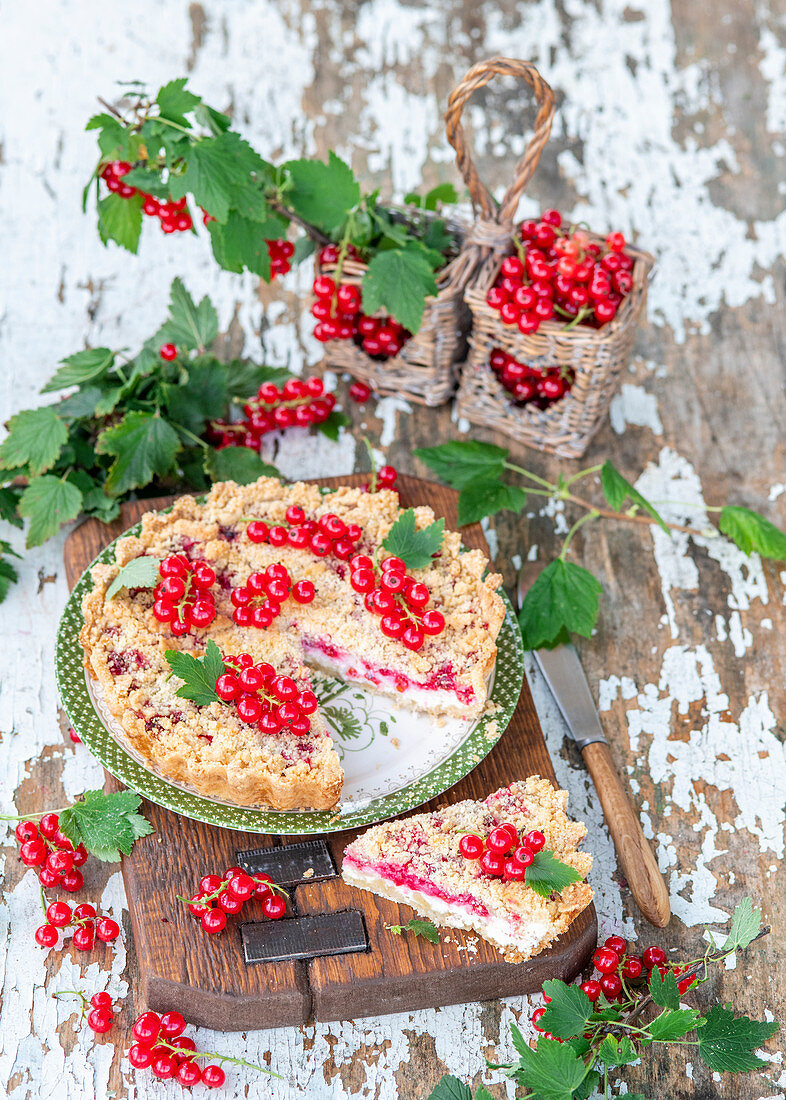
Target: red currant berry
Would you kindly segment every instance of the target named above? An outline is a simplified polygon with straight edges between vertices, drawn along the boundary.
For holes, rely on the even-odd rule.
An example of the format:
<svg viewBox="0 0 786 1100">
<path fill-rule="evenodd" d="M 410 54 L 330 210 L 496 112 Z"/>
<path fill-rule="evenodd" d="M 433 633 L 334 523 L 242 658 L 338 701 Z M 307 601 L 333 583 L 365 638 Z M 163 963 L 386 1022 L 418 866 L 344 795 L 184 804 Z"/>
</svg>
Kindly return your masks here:
<svg viewBox="0 0 786 1100">
<path fill-rule="evenodd" d="M 99 991 L 90 998 L 90 1004 L 96 1008 L 102 1008 L 111 1011 L 112 1007 L 112 999 L 109 993 L 105 991 Z"/>
<path fill-rule="evenodd" d="M 467 859 L 474 860 L 480 858 L 484 850 L 484 845 L 482 839 L 474 834 L 468 834 L 461 837 L 459 844 L 459 852 Z"/>
<path fill-rule="evenodd" d="M 363 404 L 367 402 L 371 395 L 371 389 L 366 383 L 359 381 L 354 381 L 349 389 L 349 395 L 352 400 L 359 404 Z"/>
<path fill-rule="evenodd" d="M 218 1066 L 211 1064 L 204 1067 L 201 1072 L 202 1078 L 202 1083 L 209 1088 L 219 1088 L 225 1083 L 225 1072 Z"/>
<path fill-rule="evenodd" d="M 516 849 L 513 855 L 513 859 L 525 869 L 533 863 L 534 859 L 534 854 L 530 848 L 522 845 Z"/>
<path fill-rule="evenodd" d="M 74 867 L 81 867 L 87 862 L 88 854 L 83 844 L 80 843 L 74 850 L 73 856 Z"/>
<path fill-rule="evenodd" d="M 27 821 L 18 823 L 15 829 L 15 835 L 20 844 L 34 840 L 38 835 L 38 828 L 33 822 Z"/>
<path fill-rule="evenodd" d="M 404 574 L 406 573 L 406 566 L 402 559 L 394 556 L 390 556 L 383 561 L 381 566 L 383 574 L 390 572 Z"/>
<path fill-rule="evenodd" d="M 43 864 L 47 857 L 47 849 L 46 845 L 40 838 L 36 838 L 23 843 L 20 850 L 20 858 L 26 866 L 39 866 Z"/>
<path fill-rule="evenodd" d="M 606 973 L 600 980 L 601 989 L 608 1000 L 613 1000 L 617 998 L 622 991 L 622 982 L 616 973 Z"/>
<path fill-rule="evenodd" d="M 604 947 L 597 950 L 593 956 L 593 961 L 596 969 L 603 974 L 612 974 L 616 972 L 620 962 L 619 956 L 616 952 Z"/>
<path fill-rule="evenodd" d="M 637 955 L 630 955 L 624 961 L 620 973 L 624 979 L 634 981 L 641 977 L 643 970 L 642 960 Z"/>
<path fill-rule="evenodd" d="M 263 672 L 253 665 L 242 670 L 238 677 L 238 683 L 243 692 L 254 693 L 259 691 L 265 684 L 266 678 Z"/>
<path fill-rule="evenodd" d="M 425 607 L 429 600 L 430 596 L 429 590 L 425 584 L 419 582 L 415 582 L 410 585 L 405 594 L 406 602 L 411 608 L 419 610 Z"/>
<path fill-rule="evenodd" d="M 297 704 L 302 712 L 307 715 L 314 713 L 318 706 L 318 700 L 315 694 L 309 690 L 305 690 L 299 693 L 297 700 Z"/>
<path fill-rule="evenodd" d="M 539 1022 L 547 1010 L 546 1008 L 541 1006 L 535 1009 L 532 1015 L 531 1020 L 533 1026 L 538 1032 L 545 1033 L 546 1029 L 540 1026 Z"/>
<path fill-rule="evenodd" d="M 177 1079 L 179 1083 L 185 1087 L 190 1088 L 202 1081 L 202 1071 L 198 1065 L 193 1060 L 185 1060 L 178 1065 L 177 1074 Z"/>
<path fill-rule="evenodd" d="M 366 594 L 374 590 L 375 584 L 375 580 L 373 572 L 369 569 L 357 569 L 352 572 L 350 576 L 350 582 L 352 589 L 360 594 Z"/>
<path fill-rule="evenodd" d="M 625 247 L 626 243 L 624 235 L 620 232 L 616 231 L 609 234 L 606 238 L 606 246 L 613 252 L 621 252 Z"/>
<path fill-rule="evenodd" d="M 480 863 L 481 868 L 489 874 L 495 876 L 501 876 L 504 870 L 504 859 L 502 855 L 491 851 L 487 851 L 481 856 Z"/>
<path fill-rule="evenodd" d="M 424 634 L 422 630 L 418 625 L 410 624 L 403 629 L 401 636 L 402 644 L 408 649 L 412 651 L 417 651 L 421 649 L 424 643 Z"/>
<path fill-rule="evenodd" d="M 280 676 L 275 679 L 271 685 L 271 693 L 275 695 L 280 701 L 294 701 L 298 695 L 298 689 L 294 680 L 286 676 Z"/>
<path fill-rule="evenodd" d="M 52 839 L 54 844 L 60 849 L 66 851 L 73 851 L 73 844 L 67 836 L 58 829 Z"/>
<path fill-rule="evenodd" d="M 37 929 L 34 937 L 36 942 L 41 946 L 48 948 L 54 947 L 58 941 L 58 935 L 57 928 L 50 924 L 45 924 Z"/>
<path fill-rule="evenodd" d="M 542 850 L 545 845 L 545 837 L 543 833 L 537 830 L 533 830 L 525 835 L 522 839 L 522 843 L 536 853 Z"/>
<path fill-rule="evenodd" d="M 76 892 L 82 889 L 84 882 L 83 874 L 78 869 L 73 869 L 62 876 L 60 885 L 66 892 Z"/>
<path fill-rule="evenodd" d="M 220 909 L 207 909 L 201 915 L 200 919 L 203 929 L 210 934 L 215 934 L 223 930 L 226 925 L 226 914 Z"/>
<path fill-rule="evenodd" d="M 107 917 L 99 918 L 96 924 L 96 934 L 98 938 L 104 942 L 113 942 L 119 935 L 120 929 L 118 923 L 114 920 Z"/>
<path fill-rule="evenodd" d="M 161 358 L 167 361 L 173 361 L 177 356 L 177 347 L 172 343 L 166 343 L 160 346 L 159 353 Z"/>
<path fill-rule="evenodd" d="M 47 813 L 40 819 L 39 826 L 39 830 L 42 836 L 49 840 L 53 839 L 59 828 L 59 816 L 55 813 Z"/>
<path fill-rule="evenodd" d="M 383 571 L 379 586 L 385 591 L 393 594 L 402 592 L 406 584 L 406 577 L 404 573 L 391 569 Z"/>
<path fill-rule="evenodd" d="M 181 1035 L 185 1028 L 186 1024 L 185 1020 L 181 1013 L 174 1011 L 170 1011 L 161 1015 L 160 1022 L 160 1030 L 164 1037 L 170 1040 Z"/>
<path fill-rule="evenodd" d="M 248 874 L 235 875 L 229 882 L 228 887 L 228 892 L 242 902 L 246 901 L 252 896 L 254 889 L 254 882 Z"/>
<path fill-rule="evenodd" d="M 379 470 L 377 474 L 377 481 L 379 486 L 389 488 L 393 486 L 398 476 L 398 472 L 393 466 L 387 465 L 383 465 Z"/>
<path fill-rule="evenodd" d="M 148 1044 L 152 1044 L 159 1034 L 160 1030 L 160 1018 L 155 1012 L 147 1011 L 141 1014 L 135 1022 L 132 1029 L 132 1033 L 134 1037 L 139 1043 Z"/>
<path fill-rule="evenodd" d="M 369 570 L 373 571 L 373 563 L 371 558 L 366 555 L 358 554 L 351 559 L 349 563 L 350 569 L 354 572 L 360 570 Z"/>
<path fill-rule="evenodd" d="M 619 935 L 611 935 L 604 942 L 604 946 L 614 951 L 619 955 L 624 955 L 627 950 L 627 941 Z"/>
<path fill-rule="evenodd" d="M 271 892 L 268 896 L 263 899 L 262 908 L 264 915 L 270 919 L 275 920 L 280 919 L 284 914 L 286 910 L 286 903 L 284 898 L 277 894 Z"/>
<path fill-rule="evenodd" d="M 95 940 L 95 935 L 92 926 L 80 926 L 75 929 L 72 938 L 73 945 L 79 950 L 84 951 L 88 951 L 92 950 Z"/>
<path fill-rule="evenodd" d="M 599 997 L 602 991 L 600 983 L 595 980 L 590 980 L 581 984 L 580 988 L 586 994 L 590 1001 L 594 1003 Z"/>
<path fill-rule="evenodd" d="M 310 580 L 303 579 L 295 583 L 292 589 L 292 596 L 296 602 L 303 604 L 311 603 L 315 597 L 315 588 L 313 584 Z"/>
<path fill-rule="evenodd" d="M 240 693 L 240 685 L 237 676 L 231 673 L 224 673 L 217 679 L 215 687 L 216 692 L 221 700 L 228 702 L 237 698 Z"/>
<path fill-rule="evenodd" d="M 113 1014 L 105 1008 L 94 1008 L 88 1013 L 87 1020 L 88 1025 L 95 1033 L 102 1034 L 107 1032 L 111 1029 L 113 1022 Z"/>
<path fill-rule="evenodd" d="M 45 866 L 39 871 L 39 880 L 42 886 L 47 889 L 59 885 L 60 881 L 60 877 L 52 872 Z"/>
<path fill-rule="evenodd" d="M 176 1071 L 176 1064 L 174 1058 L 167 1052 L 161 1053 L 154 1053 L 150 1068 L 153 1074 L 158 1078 L 164 1080 L 174 1078 Z"/>
<path fill-rule="evenodd" d="M 79 921 L 92 920 L 96 918 L 96 911 L 93 905 L 89 903 L 81 903 L 73 908 L 73 918 Z"/>
<path fill-rule="evenodd" d="M 382 617 L 380 624 L 380 629 L 385 636 L 394 639 L 400 639 L 404 630 L 404 623 L 396 614 L 387 614 Z"/>
<path fill-rule="evenodd" d="M 55 901 L 48 906 L 46 912 L 46 916 L 49 923 L 58 928 L 67 926 L 70 922 L 72 917 L 72 908 L 67 904 L 60 901 Z"/>
<path fill-rule="evenodd" d="M 262 702 L 256 695 L 244 694 L 237 700 L 237 714 L 239 719 L 243 722 L 249 724 L 257 722 L 260 718 L 262 714 Z"/>
<path fill-rule="evenodd" d="M 509 852 L 513 844 L 509 831 L 502 827 L 498 827 L 491 830 L 486 841 L 489 851 L 499 854 L 505 854 Z"/>
<path fill-rule="evenodd" d="M 248 523 L 246 533 L 250 541 L 254 543 L 263 543 L 268 541 L 269 529 L 267 524 L 260 520 L 255 520 Z"/>
<path fill-rule="evenodd" d="M 151 1065 L 153 1058 L 153 1053 L 152 1049 L 149 1045 L 142 1043 L 135 1043 L 129 1048 L 128 1055 L 130 1064 L 135 1068 L 142 1069 L 147 1068 Z"/>
<path fill-rule="evenodd" d="M 644 966 L 648 969 L 652 969 L 653 967 L 666 964 L 667 958 L 666 952 L 662 948 L 655 946 L 651 946 L 646 948 L 642 955 Z"/>
<path fill-rule="evenodd" d="M 336 285 L 333 279 L 327 276 L 318 276 L 314 281 L 312 287 L 313 293 L 319 298 L 332 298 L 336 290 Z"/>
<path fill-rule="evenodd" d="M 525 881 L 526 869 L 519 864 L 515 859 L 506 859 L 504 864 L 503 875 L 503 879 L 507 881 Z"/>
<path fill-rule="evenodd" d="M 444 616 L 438 610 L 428 610 L 422 616 L 420 622 L 421 628 L 426 635 L 435 636 L 439 634 L 444 630 L 445 624 Z"/>
<path fill-rule="evenodd" d="M 226 914 L 234 915 L 240 912 L 243 905 L 243 901 L 233 895 L 227 890 L 220 895 L 217 901 L 219 908 Z"/>
</svg>

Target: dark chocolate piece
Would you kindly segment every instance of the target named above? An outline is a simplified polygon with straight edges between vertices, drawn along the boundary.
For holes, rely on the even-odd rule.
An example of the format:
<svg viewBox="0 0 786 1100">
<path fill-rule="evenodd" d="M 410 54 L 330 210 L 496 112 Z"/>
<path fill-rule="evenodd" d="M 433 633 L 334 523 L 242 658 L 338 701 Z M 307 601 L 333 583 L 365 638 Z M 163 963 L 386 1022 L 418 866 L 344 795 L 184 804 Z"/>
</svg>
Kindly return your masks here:
<svg viewBox="0 0 786 1100">
<path fill-rule="evenodd" d="M 329 850 L 324 840 L 315 839 L 293 844 L 238 851 L 236 857 L 238 864 L 250 873 L 264 872 L 270 875 L 274 883 L 284 887 L 304 883 L 314 882 L 336 877 L 337 872 Z"/>
<path fill-rule="evenodd" d="M 305 960 L 321 956 L 343 954 L 369 950 L 368 938 L 362 914 L 356 910 L 345 910 L 340 912 L 297 917 L 272 921 L 243 923 L 240 927 L 245 960 L 247 964 L 271 962 Z"/>
</svg>

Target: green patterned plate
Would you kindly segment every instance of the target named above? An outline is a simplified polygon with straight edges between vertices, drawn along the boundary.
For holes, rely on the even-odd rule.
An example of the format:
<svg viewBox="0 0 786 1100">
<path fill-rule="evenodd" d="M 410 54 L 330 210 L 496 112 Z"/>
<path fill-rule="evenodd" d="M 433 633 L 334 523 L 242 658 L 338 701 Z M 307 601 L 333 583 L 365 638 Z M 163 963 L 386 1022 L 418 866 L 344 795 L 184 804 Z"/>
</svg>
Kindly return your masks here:
<svg viewBox="0 0 786 1100">
<path fill-rule="evenodd" d="M 203 797 L 157 773 L 123 741 L 122 730 L 102 704 L 99 691 L 86 678 L 79 635 L 84 622 L 80 602 L 93 583 L 87 569 L 71 593 L 60 622 L 56 651 L 56 677 L 62 703 L 76 732 L 98 760 L 116 778 L 151 801 L 190 818 L 227 828 L 277 835 L 324 834 L 372 824 L 410 810 L 439 795 L 463 778 L 485 757 L 507 727 L 519 699 L 523 677 L 523 646 L 511 605 L 503 593 L 507 611 L 498 640 L 498 652 L 490 693 L 497 710 L 473 723 L 450 718 L 440 727 L 424 716 L 395 706 L 393 701 L 329 678 L 315 677 L 315 690 L 321 701 L 321 711 L 331 731 L 346 774 L 341 805 L 332 811 L 287 812 L 239 806 Z M 96 558 L 96 563 L 113 561 L 114 542 Z M 125 534 L 137 533 L 137 525 Z"/>
</svg>

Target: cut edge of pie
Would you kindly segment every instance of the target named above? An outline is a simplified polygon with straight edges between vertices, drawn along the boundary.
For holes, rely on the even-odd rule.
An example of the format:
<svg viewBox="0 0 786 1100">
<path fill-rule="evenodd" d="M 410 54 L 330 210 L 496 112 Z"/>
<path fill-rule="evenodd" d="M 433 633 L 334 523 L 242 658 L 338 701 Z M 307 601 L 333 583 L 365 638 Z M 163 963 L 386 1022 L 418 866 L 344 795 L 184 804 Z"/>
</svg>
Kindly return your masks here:
<svg viewBox="0 0 786 1100">
<path fill-rule="evenodd" d="M 346 848 L 341 875 L 349 885 L 375 893 L 395 902 L 406 904 L 437 925 L 475 932 L 499 950 L 508 962 L 524 962 L 549 947 L 592 901 L 593 892 L 586 880 L 574 883 L 545 899 L 523 882 L 505 880 L 484 874 L 478 861 L 465 859 L 458 850 L 459 838 L 468 833 L 487 835 L 491 828 L 509 821 L 523 834 L 536 828 L 545 834 L 545 845 L 561 862 L 569 864 L 584 878 L 591 868 L 592 856 L 577 849 L 587 830 L 582 823 L 571 821 L 565 813 L 568 793 L 557 789 L 547 780 L 535 775 L 490 794 L 483 802 L 465 801 L 439 810 L 373 826 Z"/>
</svg>

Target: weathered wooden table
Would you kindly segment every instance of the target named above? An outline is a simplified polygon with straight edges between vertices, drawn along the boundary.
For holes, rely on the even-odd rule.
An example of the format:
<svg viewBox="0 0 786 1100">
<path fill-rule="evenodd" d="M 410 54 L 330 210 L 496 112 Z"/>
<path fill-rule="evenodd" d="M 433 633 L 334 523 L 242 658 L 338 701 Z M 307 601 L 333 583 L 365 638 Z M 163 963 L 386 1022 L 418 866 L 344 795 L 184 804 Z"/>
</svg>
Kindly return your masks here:
<svg viewBox="0 0 786 1100">
<path fill-rule="evenodd" d="M 138 258 L 101 248 L 92 223 L 79 214 L 79 193 L 93 158 L 92 139 L 80 131 L 99 94 L 113 95 L 115 80 L 145 77 L 152 85 L 186 71 L 208 102 L 231 108 L 256 147 L 277 156 L 336 147 L 367 177 L 399 195 L 420 180 L 456 180 L 439 119 L 447 94 L 470 63 L 497 52 L 535 60 L 561 102 L 553 135 L 522 211 L 553 205 L 635 236 L 660 259 L 636 359 L 587 460 L 609 457 L 631 478 L 647 466 L 641 485 L 653 499 L 745 503 L 786 524 L 783 280 L 786 228 L 783 206 L 786 111 L 786 7 L 781 3 L 650 1 L 425 4 L 375 0 L 359 5 L 262 0 L 252 4 L 146 2 L 75 9 L 60 4 L 6 5 L 0 15 L 0 70 L 6 89 L 2 159 L 4 307 L 1 329 L 3 416 L 31 404 L 59 358 L 87 342 L 132 345 L 159 322 L 172 276 L 182 274 L 193 292 L 211 293 L 236 344 L 298 369 L 319 359 L 304 302 L 309 272 L 295 273 L 273 294 L 215 269 L 203 240 L 166 240 L 148 229 Z M 719 975 L 710 991 L 758 1017 L 784 1017 L 784 808 L 783 685 L 786 679 L 784 572 L 708 543 L 665 540 L 658 531 L 599 527 L 575 543 L 575 555 L 605 579 L 598 634 L 580 648 L 615 754 L 627 774 L 670 886 L 674 918 L 667 932 L 653 936 L 632 907 L 588 780 L 550 698 L 532 669 L 532 685 L 560 780 L 570 790 L 572 811 L 589 823 L 600 928 L 690 952 L 701 949 L 703 924 L 720 925 L 744 894 L 761 901 L 774 934 Z M 33 942 L 39 904 L 36 878 L 18 865 L 9 833 L 0 917 L 6 960 L 1 1012 L 0 1090 L 13 1097 L 174 1097 L 177 1088 L 131 1072 L 117 1039 L 138 1009 L 129 926 L 113 951 L 94 952 L 87 963 L 66 953 L 44 953 Z M 499 1081 L 484 1063 L 510 1057 L 509 1026 L 529 1006 L 517 1000 L 274 1032 L 199 1036 L 200 1045 L 268 1061 L 285 1081 L 253 1081 L 233 1071 L 226 1096 L 420 1098 L 446 1070 L 465 1079 Z M 86 749 L 71 744 L 59 715 L 52 664 L 55 627 L 66 596 L 61 537 L 24 557 L 21 582 L 5 603 L 0 747 L 3 802 L 27 810 L 63 803 L 103 778 Z M 361 409 L 346 402 L 346 379 L 338 379 L 338 392 L 354 424 L 336 443 L 288 436 L 269 450 L 287 476 L 347 473 L 361 460 L 363 431 L 400 470 L 423 474 L 410 450 L 467 432 L 444 408 L 431 412 L 391 397 Z M 784 1098 L 786 1074 L 776 1036 L 768 1045 L 768 1072 L 723 1080 L 678 1054 L 657 1055 L 626 1073 L 627 1088 L 657 1097 Z M 523 145 L 524 97 L 492 86 L 474 117 L 483 176 L 502 188 Z M 565 529 L 563 514 L 551 510 L 492 523 L 489 536 L 510 589 L 520 562 L 550 555 Z M 126 1001 L 113 1044 L 80 1027 L 71 1005 L 51 998 L 57 989 L 103 987 L 111 967 L 110 992 Z M 125 904 L 119 872 L 91 869 L 101 906 L 122 919 Z M 550 476 L 576 467 L 522 452 L 532 469 Z"/>
</svg>

